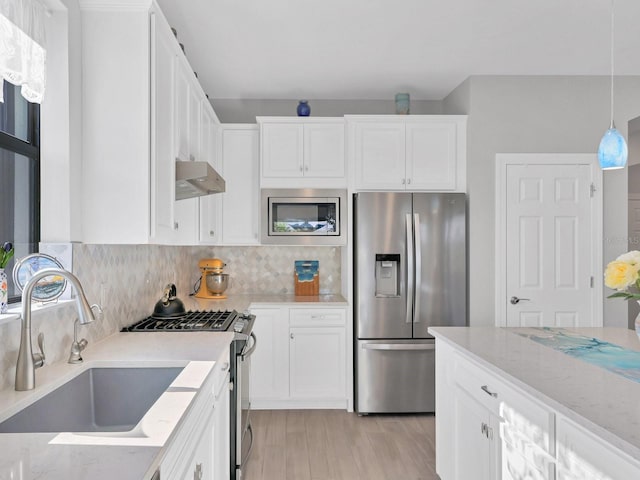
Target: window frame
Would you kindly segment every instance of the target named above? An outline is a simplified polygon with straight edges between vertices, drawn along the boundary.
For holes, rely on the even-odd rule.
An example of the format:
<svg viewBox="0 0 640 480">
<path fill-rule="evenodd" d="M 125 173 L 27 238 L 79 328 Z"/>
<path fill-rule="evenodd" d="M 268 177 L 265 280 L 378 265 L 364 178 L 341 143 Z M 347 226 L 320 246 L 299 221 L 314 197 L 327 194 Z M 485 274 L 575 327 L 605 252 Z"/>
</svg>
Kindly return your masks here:
<svg viewBox="0 0 640 480">
<path fill-rule="evenodd" d="M 18 155 L 22 155 L 30 161 L 35 161 L 34 173 L 30 187 L 32 194 L 33 207 L 35 211 L 31 212 L 32 216 L 32 221 L 29 226 L 29 238 L 33 238 L 33 242 L 36 246 L 34 253 L 38 251 L 38 247 L 41 237 L 40 225 L 41 223 L 41 172 L 40 129 L 40 105 L 35 103 L 27 102 L 27 141 L 21 139 L 9 133 L 0 130 L 0 148 Z M 20 95 L 20 90 L 18 86 L 11 85 L 15 88 L 5 88 L 4 97 L 5 105 L 9 104 L 14 105 L 15 95 Z M 8 297 L 8 303 L 18 303 L 22 298 L 18 295 L 13 295 Z M 16 113 L 14 109 L 14 118 Z"/>
</svg>

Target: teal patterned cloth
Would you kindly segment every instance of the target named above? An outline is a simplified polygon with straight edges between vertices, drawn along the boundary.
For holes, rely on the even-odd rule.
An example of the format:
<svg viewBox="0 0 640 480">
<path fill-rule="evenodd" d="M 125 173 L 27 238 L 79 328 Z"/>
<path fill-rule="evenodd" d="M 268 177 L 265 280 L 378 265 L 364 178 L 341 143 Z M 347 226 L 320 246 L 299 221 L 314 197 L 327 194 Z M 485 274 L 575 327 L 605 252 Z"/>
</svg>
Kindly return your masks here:
<svg viewBox="0 0 640 480">
<path fill-rule="evenodd" d="M 528 338 L 538 343 L 612 372 L 634 381 L 640 382 L 640 351 L 630 350 L 614 344 L 591 337 L 582 335 L 559 328 L 538 327 L 529 329 L 534 333 L 518 333 L 518 335 Z"/>
</svg>

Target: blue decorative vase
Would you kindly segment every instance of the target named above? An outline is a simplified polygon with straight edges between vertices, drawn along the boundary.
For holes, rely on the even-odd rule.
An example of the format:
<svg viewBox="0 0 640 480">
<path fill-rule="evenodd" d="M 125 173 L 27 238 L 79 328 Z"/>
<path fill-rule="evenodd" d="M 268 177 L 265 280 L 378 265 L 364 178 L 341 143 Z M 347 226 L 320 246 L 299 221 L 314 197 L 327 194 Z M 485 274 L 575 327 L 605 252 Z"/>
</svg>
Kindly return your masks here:
<svg viewBox="0 0 640 480">
<path fill-rule="evenodd" d="M 309 116 L 310 114 L 310 107 L 307 100 L 300 100 L 298 105 L 297 108 L 297 115 L 300 116 Z"/>
</svg>

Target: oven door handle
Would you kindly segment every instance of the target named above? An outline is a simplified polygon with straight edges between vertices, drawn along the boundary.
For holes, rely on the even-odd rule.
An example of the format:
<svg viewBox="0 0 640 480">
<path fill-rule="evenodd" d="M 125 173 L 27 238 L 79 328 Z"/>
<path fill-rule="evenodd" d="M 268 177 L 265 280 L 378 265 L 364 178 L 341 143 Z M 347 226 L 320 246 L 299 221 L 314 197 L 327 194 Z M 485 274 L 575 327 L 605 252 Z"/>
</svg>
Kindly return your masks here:
<svg viewBox="0 0 640 480">
<path fill-rule="evenodd" d="M 252 331 L 250 334 L 250 338 L 252 338 L 253 342 L 251 346 L 248 350 L 242 352 L 240 356 L 243 360 L 249 357 L 254 351 L 257 345 L 257 339 L 254 333 Z"/>
</svg>

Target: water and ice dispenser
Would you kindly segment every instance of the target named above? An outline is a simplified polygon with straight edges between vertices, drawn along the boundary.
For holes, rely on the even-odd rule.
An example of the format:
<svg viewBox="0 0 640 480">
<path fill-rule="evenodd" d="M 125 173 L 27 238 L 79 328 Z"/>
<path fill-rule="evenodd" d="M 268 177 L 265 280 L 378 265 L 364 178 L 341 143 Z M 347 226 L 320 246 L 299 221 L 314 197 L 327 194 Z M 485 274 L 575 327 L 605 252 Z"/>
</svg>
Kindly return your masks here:
<svg viewBox="0 0 640 480">
<path fill-rule="evenodd" d="M 376 263 L 375 268 L 375 297 L 400 297 L 400 254 L 376 254 L 375 259 Z"/>
</svg>

